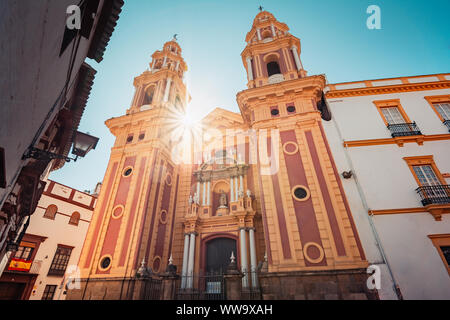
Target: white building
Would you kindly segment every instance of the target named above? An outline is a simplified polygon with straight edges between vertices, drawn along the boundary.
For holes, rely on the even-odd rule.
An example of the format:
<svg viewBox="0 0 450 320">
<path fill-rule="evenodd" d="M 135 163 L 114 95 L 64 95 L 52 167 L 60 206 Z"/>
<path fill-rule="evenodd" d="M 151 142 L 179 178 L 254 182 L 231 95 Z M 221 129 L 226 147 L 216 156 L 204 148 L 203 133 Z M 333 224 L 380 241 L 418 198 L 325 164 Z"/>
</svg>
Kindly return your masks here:
<svg viewBox="0 0 450 320">
<path fill-rule="evenodd" d="M 48 180 L 43 194 L 31 219 L 27 232 L 19 248 L 12 257 L 0 280 L 0 287 L 3 292 L 4 298 L 39 300 L 43 299 L 54 300 L 65 299 L 65 287 L 71 276 L 76 278 L 78 260 L 92 216 L 93 211 L 97 198 L 92 195 L 85 193 L 52 181 Z M 10 268 L 17 262 L 16 268 Z"/>
<path fill-rule="evenodd" d="M 381 288 L 379 292 L 381 299 L 397 299 L 393 286 L 397 286 L 404 299 L 450 299 L 450 187 L 450 74 L 433 75 L 362 81 L 328 85 L 326 96 L 332 119 L 323 123 L 339 173 L 348 172 L 342 179 L 360 237 L 370 263 L 379 265 L 381 270 Z"/>
</svg>

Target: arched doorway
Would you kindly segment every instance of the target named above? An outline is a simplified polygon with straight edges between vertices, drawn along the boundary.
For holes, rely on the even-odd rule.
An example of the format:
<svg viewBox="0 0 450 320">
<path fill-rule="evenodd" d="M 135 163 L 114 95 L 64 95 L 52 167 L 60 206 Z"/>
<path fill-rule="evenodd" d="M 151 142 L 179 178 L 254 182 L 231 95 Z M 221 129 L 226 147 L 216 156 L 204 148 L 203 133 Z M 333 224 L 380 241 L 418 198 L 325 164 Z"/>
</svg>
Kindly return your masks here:
<svg viewBox="0 0 450 320">
<path fill-rule="evenodd" d="M 236 240 L 229 238 L 221 237 L 210 240 L 206 244 L 206 259 L 205 270 L 207 274 L 216 274 L 225 273 L 228 266 L 229 266 L 230 262 L 231 253 L 234 252 L 234 256 L 237 257 L 237 251 Z"/>
</svg>

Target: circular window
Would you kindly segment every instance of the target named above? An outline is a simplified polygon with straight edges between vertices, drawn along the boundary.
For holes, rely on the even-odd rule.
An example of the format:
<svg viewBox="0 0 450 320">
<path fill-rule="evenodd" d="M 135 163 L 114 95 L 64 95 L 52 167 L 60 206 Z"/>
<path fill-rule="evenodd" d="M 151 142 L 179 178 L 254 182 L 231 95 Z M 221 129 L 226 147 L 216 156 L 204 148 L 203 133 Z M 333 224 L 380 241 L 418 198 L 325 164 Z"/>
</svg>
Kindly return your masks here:
<svg viewBox="0 0 450 320">
<path fill-rule="evenodd" d="M 271 111 L 271 115 L 274 116 L 280 115 L 279 114 L 279 110 L 277 109 L 272 109 Z"/>
<path fill-rule="evenodd" d="M 309 199 L 310 195 L 309 191 L 306 187 L 298 185 L 299 186 L 295 186 L 292 190 L 292 195 L 295 200 L 300 201 L 305 201 Z"/>
<path fill-rule="evenodd" d="M 111 257 L 107 256 L 103 258 L 100 263 L 100 268 L 104 271 L 110 267 L 111 263 Z"/>
<path fill-rule="evenodd" d="M 127 141 L 127 143 L 129 143 L 133 141 L 133 136 L 128 136 Z"/>
<path fill-rule="evenodd" d="M 124 176 L 127 177 L 131 175 L 133 171 L 134 170 L 130 167 L 129 167 L 125 168 L 125 169 L 123 173 Z"/>
<path fill-rule="evenodd" d="M 139 140 L 143 140 L 145 138 L 145 134 L 140 134 L 139 136 Z"/>
<path fill-rule="evenodd" d="M 171 186 L 172 184 L 172 177 L 169 172 L 166 177 L 166 180 L 165 181 L 168 186 Z"/>
<path fill-rule="evenodd" d="M 287 110 L 289 113 L 294 113 L 296 111 L 295 106 L 289 106 L 288 105 Z"/>
<path fill-rule="evenodd" d="M 296 143 L 292 141 L 287 141 L 283 146 L 283 150 L 286 154 L 291 155 L 296 154 L 298 151 L 298 147 L 297 143 Z"/>
<path fill-rule="evenodd" d="M 297 188 L 294 190 L 294 194 L 296 198 L 302 199 L 306 198 L 307 194 L 307 191 L 305 189 L 301 188 Z"/>
<path fill-rule="evenodd" d="M 112 218 L 114 219 L 118 219 L 122 217 L 124 210 L 124 206 L 122 205 L 118 205 L 113 209 L 112 214 Z"/>
<path fill-rule="evenodd" d="M 323 260 L 324 256 L 324 251 L 322 247 L 316 243 L 312 242 L 309 242 L 305 244 L 303 248 L 303 252 L 305 257 L 310 263 L 315 263 L 313 264 L 319 263 Z"/>
<path fill-rule="evenodd" d="M 166 224 L 167 223 L 167 219 L 168 217 L 167 212 L 166 210 L 162 210 L 160 214 L 160 221 L 162 224 Z"/>
</svg>

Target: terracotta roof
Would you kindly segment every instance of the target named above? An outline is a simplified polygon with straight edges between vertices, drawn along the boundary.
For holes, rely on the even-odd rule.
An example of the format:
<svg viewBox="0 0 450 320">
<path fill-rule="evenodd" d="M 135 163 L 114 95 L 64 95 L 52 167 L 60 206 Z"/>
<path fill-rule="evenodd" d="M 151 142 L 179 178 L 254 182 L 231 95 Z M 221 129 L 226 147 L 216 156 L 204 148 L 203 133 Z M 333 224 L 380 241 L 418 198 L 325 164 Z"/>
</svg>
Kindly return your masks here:
<svg viewBox="0 0 450 320">
<path fill-rule="evenodd" d="M 89 51 L 87 56 L 92 59 L 93 59 L 99 63 L 103 60 L 103 56 L 110 39 L 113 33 L 121 12 L 124 4 L 124 0 L 105 0 L 95 32 L 90 46 Z"/>
<path fill-rule="evenodd" d="M 58 134 L 62 135 L 61 150 L 60 154 L 66 156 L 69 154 L 72 144 L 74 133 L 77 131 L 91 91 L 95 76 L 96 70 L 86 63 L 83 63 L 80 68 L 74 93 L 71 99 L 71 105 L 69 109 L 70 114 L 71 126 L 69 123 L 68 127 L 64 127 L 64 131 Z M 61 159 L 57 159 L 54 163 L 52 170 L 60 169 L 65 164 L 65 160 Z"/>
</svg>

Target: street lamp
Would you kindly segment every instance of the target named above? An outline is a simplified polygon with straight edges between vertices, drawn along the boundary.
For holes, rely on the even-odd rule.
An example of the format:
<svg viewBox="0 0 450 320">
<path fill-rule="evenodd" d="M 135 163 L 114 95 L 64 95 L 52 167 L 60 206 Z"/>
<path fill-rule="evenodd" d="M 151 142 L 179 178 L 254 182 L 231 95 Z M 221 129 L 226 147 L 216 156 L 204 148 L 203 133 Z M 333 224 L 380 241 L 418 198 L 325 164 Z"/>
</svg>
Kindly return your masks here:
<svg viewBox="0 0 450 320">
<path fill-rule="evenodd" d="M 47 151 L 42 150 L 34 147 L 30 147 L 27 152 L 23 157 L 23 159 L 34 158 L 32 159 L 43 160 L 64 159 L 66 162 L 75 161 L 80 157 L 84 157 L 90 150 L 95 149 L 98 142 L 99 138 L 92 136 L 88 134 L 77 131 L 74 135 L 72 153 L 77 157 L 71 158 L 63 155 L 57 154 Z"/>
<path fill-rule="evenodd" d="M 80 157 L 84 157 L 90 150 L 95 149 L 98 142 L 99 138 L 92 136 L 88 134 L 77 131 L 74 136 L 73 146 L 72 153 L 73 154 Z"/>
</svg>

